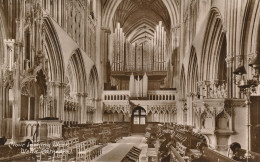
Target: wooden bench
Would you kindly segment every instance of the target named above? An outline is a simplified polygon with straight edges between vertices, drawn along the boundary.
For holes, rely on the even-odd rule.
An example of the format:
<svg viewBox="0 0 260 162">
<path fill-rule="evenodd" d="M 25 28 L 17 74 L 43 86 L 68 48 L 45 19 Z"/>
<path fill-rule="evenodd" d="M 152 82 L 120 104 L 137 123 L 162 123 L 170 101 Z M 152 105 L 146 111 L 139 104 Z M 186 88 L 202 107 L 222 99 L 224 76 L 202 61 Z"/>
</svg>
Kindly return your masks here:
<svg viewBox="0 0 260 162">
<path fill-rule="evenodd" d="M 77 144 L 76 145 L 76 160 L 79 160 L 90 161 L 96 157 L 102 154 L 102 145 L 98 145 L 97 143 L 97 139 L 95 138 L 89 138 L 88 140 L 81 142 Z"/>
<path fill-rule="evenodd" d="M 202 155 L 203 159 L 201 160 L 206 161 L 212 161 L 216 162 L 214 161 L 221 162 L 236 162 L 236 160 L 234 160 L 217 152 L 206 147 L 204 147 L 202 148 L 203 156 Z"/>
<path fill-rule="evenodd" d="M 186 156 L 186 153 L 187 147 L 186 147 L 179 142 L 176 142 L 176 148 L 177 152 L 181 155 L 184 160 L 188 160 L 189 158 L 190 157 Z"/>
<path fill-rule="evenodd" d="M 135 162 L 139 161 L 139 157 L 141 153 L 141 149 L 137 148 L 138 147 L 133 146 L 130 150 L 124 157 L 121 161 L 122 162 L 128 162 L 132 161 L 130 162 Z"/>
</svg>

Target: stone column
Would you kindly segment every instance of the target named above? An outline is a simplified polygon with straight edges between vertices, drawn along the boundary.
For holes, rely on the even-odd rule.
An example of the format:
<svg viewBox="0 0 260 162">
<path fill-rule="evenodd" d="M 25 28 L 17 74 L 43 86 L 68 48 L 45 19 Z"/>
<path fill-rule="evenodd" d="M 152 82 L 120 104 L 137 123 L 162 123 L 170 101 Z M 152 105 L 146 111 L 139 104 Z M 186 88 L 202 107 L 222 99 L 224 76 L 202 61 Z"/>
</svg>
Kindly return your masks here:
<svg viewBox="0 0 260 162">
<path fill-rule="evenodd" d="M 82 117 L 82 121 L 80 122 L 85 123 L 86 123 L 87 119 L 87 113 L 86 115 L 87 111 L 87 100 L 88 94 L 86 93 L 81 93 L 82 99 L 82 103 L 81 108 L 82 112 L 81 113 Z"/>
<path fill-rule="evenodd" d="M 95 108 L 94 117 L 93 121 L 94 119 L 94 123 L 102 123 L 102 117 L 103 113 L 102 108 L 102 100 L 100 99 L 95 99 L 94 102 Z"/>
<path fill-rule="evenodd" d="M 188 108 L 187 113 L 187 125 L 193 125 L 194 124 L 193 121 L 193 96 L 194 96 L 193 92 L 190 92 L 187 96 L 187 110 Z"/>
<path fill-rule="evenodd" d="M 243 65 L 243 56 L 241 55 L 236 55 L 236 57 L 233 63 L 234 68 L 233 71 L 238 67 L 242 65 Z M 233 84 L 233 92 L 234 90 L 233 94 L 233 98 L 241 98 L 240 91 L 239 87 L 237 85 Z M 234 82 L 234 78 L 233 81 L 231 79 L 231 82 L 235 83 Z M 233 72 L 231 75 L 235 76 L 234 75 Z M 246 67 L 248 65 L 245 65 L 245 69 Z M 246 78 L 248 78 L 247 76 Z"/>
<path fill-rule="evenodd" d="M 82 97 L 81 93 L 78 93 L 77 95 L 77 99 L 80 106 L 79 107 L 77 111 L 77 118 L 78 120 L 77 121 L 79 125 L 82 121 L 82 117 L 83 119 L 82 114 L 82 105 L 83 105 L 82 101 Z"/>
<path fill-rule="evenodd" d="M 180 49 L 179 45 L 180 40 L 181 28 L 180 30 L 181 25 L 177 24 L 177 25 L 171 28 L 171 34 L 172 38 L 171 42 L 171 46 L 170 48 L 171 50 L 169 54 L 171 56 L 170 58 L 171 64 L 173 68 L 171 69 L 173 70 L 172 74 L 173 76 L 168 79 L 171 79 L 172 85 L 169 85 L 173 87 L 173 88 L 177 87 L 181 87 L 178 85 L 180 85 L 179 80 L 180 82 L 180 73 L 181 65 L 179 63 L 182 58 L 180 58 Z"/>
<path fill-rule="evenodd" d="M 20 81 L 20 70 L 19 65 L 16 65 L 16 69 L 14 69 L 15 73 L 14 85 L 13 89 L 14 99 L 13 105 L 12 120 L 12 141 L 15 142 L 19 136 L 19 121 L 20 119 L 19 112 L 21 108 L 21 98 Z"/>
<path fill-rule="evenodd" d="M 3 114 L 4 116 L 3 111 L 3 107 L 4 109 L 3 104 L 3 86 L 1 85 L 3 85 L 2 81 L 2 77 L 0 75 L 0 108 L 1 106 L 0 113 L 0 136 L 2 137 L 3 136 L 2 131 L 3 125 L 2 127 L 3 119 Z M 0 72 L 1 74 L 1 70 Z"/>
<path fill-rule="evenodd" d="M 57 107 L 53 107 L 55 108 L 55 112 L 53 113 L 55 113 L 55 117 L 59 118 L 60 116 L 60 111 L 61 107 L 60 102 L 62 98 L 59 96 L 61 96 L 60 93 L 60 84 L 61 86 L 60 82 L 54 82 L 54 88 L 55 90 L 53 98 L 54 98 L 54 101 L 56 101 L 56 105 L 55 103 L 53 104 Z"/>
<path fill-rule="evenodd" d="M 60 116 L 60 112 L 59 110 L 61 109 L 61 105 L 60 103 L 62 99 L 61 100 L 60 89 L 60 84 L 61 86 L 60 82 L 52 81 L 54 82 L 50 82 L 51 84 L 51 91 L 54 102 L 53 101 L 52 107 L 55 109 L 51 110 L 51 114 L 54 118 L 55 117 L 59 118 Z"/>
<path fill-rule="evenodd" d="M 109 39 L 111 32 L 109 28 L 102 27 L 101 30 L 101 56 L 102 56 L 101 60 L 101 64 L 103 68 L 102 69 L 103 73 L 104 83 L 108 83 L 109 82 L 109 78 L 108 74 L 109 68 L 108 70 L 107 65 L 109 60 L 108 56 L 109 58 L 109 47 L 110 49 L 109 43 Z"/>
<path fill-rule="evenodd" d="M 232 93 L 233 79 L 236 79 L 232 76 L 234 76 L 232 73 L 232 67 L 233 61 L 233 57 L 228 56 L 225 60 L 226 60 L 227 64 L 227 82 L 226 80 L 227 85 L 226 83 L 227 89 L 227 98 L 232 98 L 232 96 L 233 98 Z"/>
<path fill-rule="evenodd" d="M 64 105 L 65 99 L 64 90 L 66 86 L 66 84 L 64 83 L 60 83 L 59 92 L 59 102 L 58 100 L 59 104 L 58 110 L 59 112 L 59 120 L 60 120 L 64 121 L 65 117 L 64 110 Z"/>
</svg>

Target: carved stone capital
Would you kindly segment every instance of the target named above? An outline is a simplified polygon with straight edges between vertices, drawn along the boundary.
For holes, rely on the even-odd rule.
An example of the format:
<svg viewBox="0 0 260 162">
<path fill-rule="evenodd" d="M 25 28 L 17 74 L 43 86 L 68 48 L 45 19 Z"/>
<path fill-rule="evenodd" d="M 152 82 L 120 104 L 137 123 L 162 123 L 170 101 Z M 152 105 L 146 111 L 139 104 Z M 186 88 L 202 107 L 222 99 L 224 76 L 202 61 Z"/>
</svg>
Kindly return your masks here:
<svg viewBox="0 0 260 162">
<path fill-rule="evenodd" d="M 111 32 L 110 28 L 106 27 L 101 27 L 101 31 L 102 30 L 106 33 L 110 34 Z"/>
<path fill-rule="evenodd" d="M 234 59 L 233 57 L 227 57 L 225 60 L 228 65 L 232 64 Z"/>
</svg>

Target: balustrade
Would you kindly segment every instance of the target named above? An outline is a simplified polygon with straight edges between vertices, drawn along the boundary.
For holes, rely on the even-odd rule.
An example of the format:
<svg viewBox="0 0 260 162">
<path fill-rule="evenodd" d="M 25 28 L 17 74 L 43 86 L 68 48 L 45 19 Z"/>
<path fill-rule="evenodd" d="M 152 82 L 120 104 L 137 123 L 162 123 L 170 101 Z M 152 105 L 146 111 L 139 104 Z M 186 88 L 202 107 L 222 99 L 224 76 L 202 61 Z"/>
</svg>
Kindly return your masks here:
<svg viewBox="0 0 260 162">
<path fill-rule="evenodd" d="M 175 93 L 177 92 L 170 90 L 157 90 L 153 91 L 148 91 L 148 99 L 151 100 L 160 100 L 171 101 L 175 100 Z M 104 91 L 103 94 L 103 100 L 128 100 L 129 98 L 130 92 L 128 91 L 116 90 L 118 91 Z"/>
<path fill-rule="evenodd" d="M 103 94 L 103 100 L 128 100 L 129 97 L 129 93 L 131 92 L 127 91 L 121 91 L 117 90 L 119 91 L 104 91 Z"/>
<path fill-rule="evenodd" d="M 148 91 L 148 96 L 149 100 L 175 100 L 175 91 L 167 90 L 169 91 L 161 90 L 157 90 L 155 91 Z"/>
<path fill-rule="evenodd" d="M 60 121 L 48 120 L 38 120 L 40 121 L 32 120 L 23 120 L 25 121 L 20 121 L 20 137 L 23 139 L 35 139 L 36 137 L 40 140 L 45 140 L 49 138 L 61 138 L 62 132 L 62 124 Z"/>
</svg>

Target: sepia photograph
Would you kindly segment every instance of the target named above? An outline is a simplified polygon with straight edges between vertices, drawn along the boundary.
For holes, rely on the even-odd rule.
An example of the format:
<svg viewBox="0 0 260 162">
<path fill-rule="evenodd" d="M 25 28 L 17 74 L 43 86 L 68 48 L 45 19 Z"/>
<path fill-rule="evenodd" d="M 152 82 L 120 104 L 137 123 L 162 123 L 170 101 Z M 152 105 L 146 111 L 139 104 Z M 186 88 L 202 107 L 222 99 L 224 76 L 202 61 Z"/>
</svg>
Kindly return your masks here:
<svg viewBox="0 0 260 162">
<path fill-rule="evenodd" d="M 0 0 L 0 162 L 260 162 L 260 0 Z"/>
</svg>

